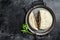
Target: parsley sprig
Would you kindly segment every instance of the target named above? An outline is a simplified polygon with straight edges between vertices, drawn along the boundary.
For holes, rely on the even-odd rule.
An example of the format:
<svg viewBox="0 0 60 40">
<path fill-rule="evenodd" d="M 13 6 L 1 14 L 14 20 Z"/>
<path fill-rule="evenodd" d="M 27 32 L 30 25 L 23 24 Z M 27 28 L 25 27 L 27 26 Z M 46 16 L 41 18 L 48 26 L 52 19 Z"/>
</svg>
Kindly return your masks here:
<svg viewBox="0 0 60 40">
<path fill-rule="evenodd" d="M 21 32 L 26 33 L 27 33 L 31 34 L 32 33 L 28 31 L 28 25 L 27 24 L 23 24 Z"/>
</svg>

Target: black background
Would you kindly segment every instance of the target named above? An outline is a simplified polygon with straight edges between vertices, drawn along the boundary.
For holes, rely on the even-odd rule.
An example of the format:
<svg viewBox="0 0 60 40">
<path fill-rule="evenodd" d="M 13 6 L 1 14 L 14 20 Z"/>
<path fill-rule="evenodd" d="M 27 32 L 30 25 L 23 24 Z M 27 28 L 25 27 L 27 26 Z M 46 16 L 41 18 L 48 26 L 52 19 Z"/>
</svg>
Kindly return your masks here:
<svg viewBox="0 0 60 40">
<path fill-rule="evenodd" d="M 0 40 L 34 40 L 34 36 L 30 34 L 24 34 L 20 32 L 22 25 L 24 22 L 25 14 L 26 14 L 25 10 L 23 10 L 24 7 L 28 5 L 32 2 L 37 1 L 35 0 L 0 0 Z M 44 0 L 44 2 L 45 2 L 47 6 L 51 8 L 55 14 L 56 18 L 56 23 L 53 30 L 52 31 L 49 35 L 51 35 L 49 37 L 41 39 L 44 40 L 60 40 L 60 0 Z M 37 40 L 38 40 L 38 39 L 37 38 Z"/>
</svg>

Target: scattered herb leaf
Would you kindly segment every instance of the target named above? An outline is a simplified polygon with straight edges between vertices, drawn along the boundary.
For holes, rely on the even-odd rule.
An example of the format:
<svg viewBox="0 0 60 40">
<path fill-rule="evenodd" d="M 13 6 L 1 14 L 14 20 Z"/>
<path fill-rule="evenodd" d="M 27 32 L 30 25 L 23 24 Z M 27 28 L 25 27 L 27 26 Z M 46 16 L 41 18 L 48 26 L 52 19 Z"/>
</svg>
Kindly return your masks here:
<svg viewBox="0 0 60 40">
<path fill-rule="evenodd" d="M 28 25 L 27 24 L 23 24 L 21 32 L 26 33 L 32 34 L 32 33 L 28 31 Z"/>
</svg>

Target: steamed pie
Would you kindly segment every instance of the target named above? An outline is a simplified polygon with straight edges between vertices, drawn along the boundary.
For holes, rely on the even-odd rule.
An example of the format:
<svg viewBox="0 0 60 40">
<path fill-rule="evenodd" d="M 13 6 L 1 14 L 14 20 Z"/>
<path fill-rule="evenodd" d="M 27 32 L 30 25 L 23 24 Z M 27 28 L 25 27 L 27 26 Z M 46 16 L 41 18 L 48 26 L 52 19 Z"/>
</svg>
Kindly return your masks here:
<svg viewBox="0 0 60 40">
<path fill-rule="evenodd" d="M 37 30 L 42 29 L 45 30 L 49 29 L 51 27 L 53 20 L 52 16 L 49 11 L 43 8 L 38 8 L 36 9 L 35 9 L 30 13 L 29 18 L 29 23 L 33 29 Z M 34 14 L 35 11 L 36 13 L 39 9 L 40 13 L 39 16 L 40 14 L 39 18 L 40 16 L 39 23 L 40 21 L 39 28 L 39 29 L 38 28 L 38 27 L 35 15 L 38 13 Z"/>
</svg>

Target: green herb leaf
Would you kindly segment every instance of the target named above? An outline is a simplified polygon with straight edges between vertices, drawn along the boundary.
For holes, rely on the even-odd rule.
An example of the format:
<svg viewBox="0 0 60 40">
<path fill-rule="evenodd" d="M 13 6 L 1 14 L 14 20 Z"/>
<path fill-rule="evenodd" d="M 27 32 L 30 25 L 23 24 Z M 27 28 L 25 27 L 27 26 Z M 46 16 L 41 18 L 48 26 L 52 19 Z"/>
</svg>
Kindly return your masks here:
<svg viewBox="0 0 60 40">
<path fill-rule="evenodd" d="M 32 34 L 32 33 L 28 31 L 28 25 L 27 24 L 23 24 L 23 26 L 21 32 L 26 33 Z"/>
</svg>

